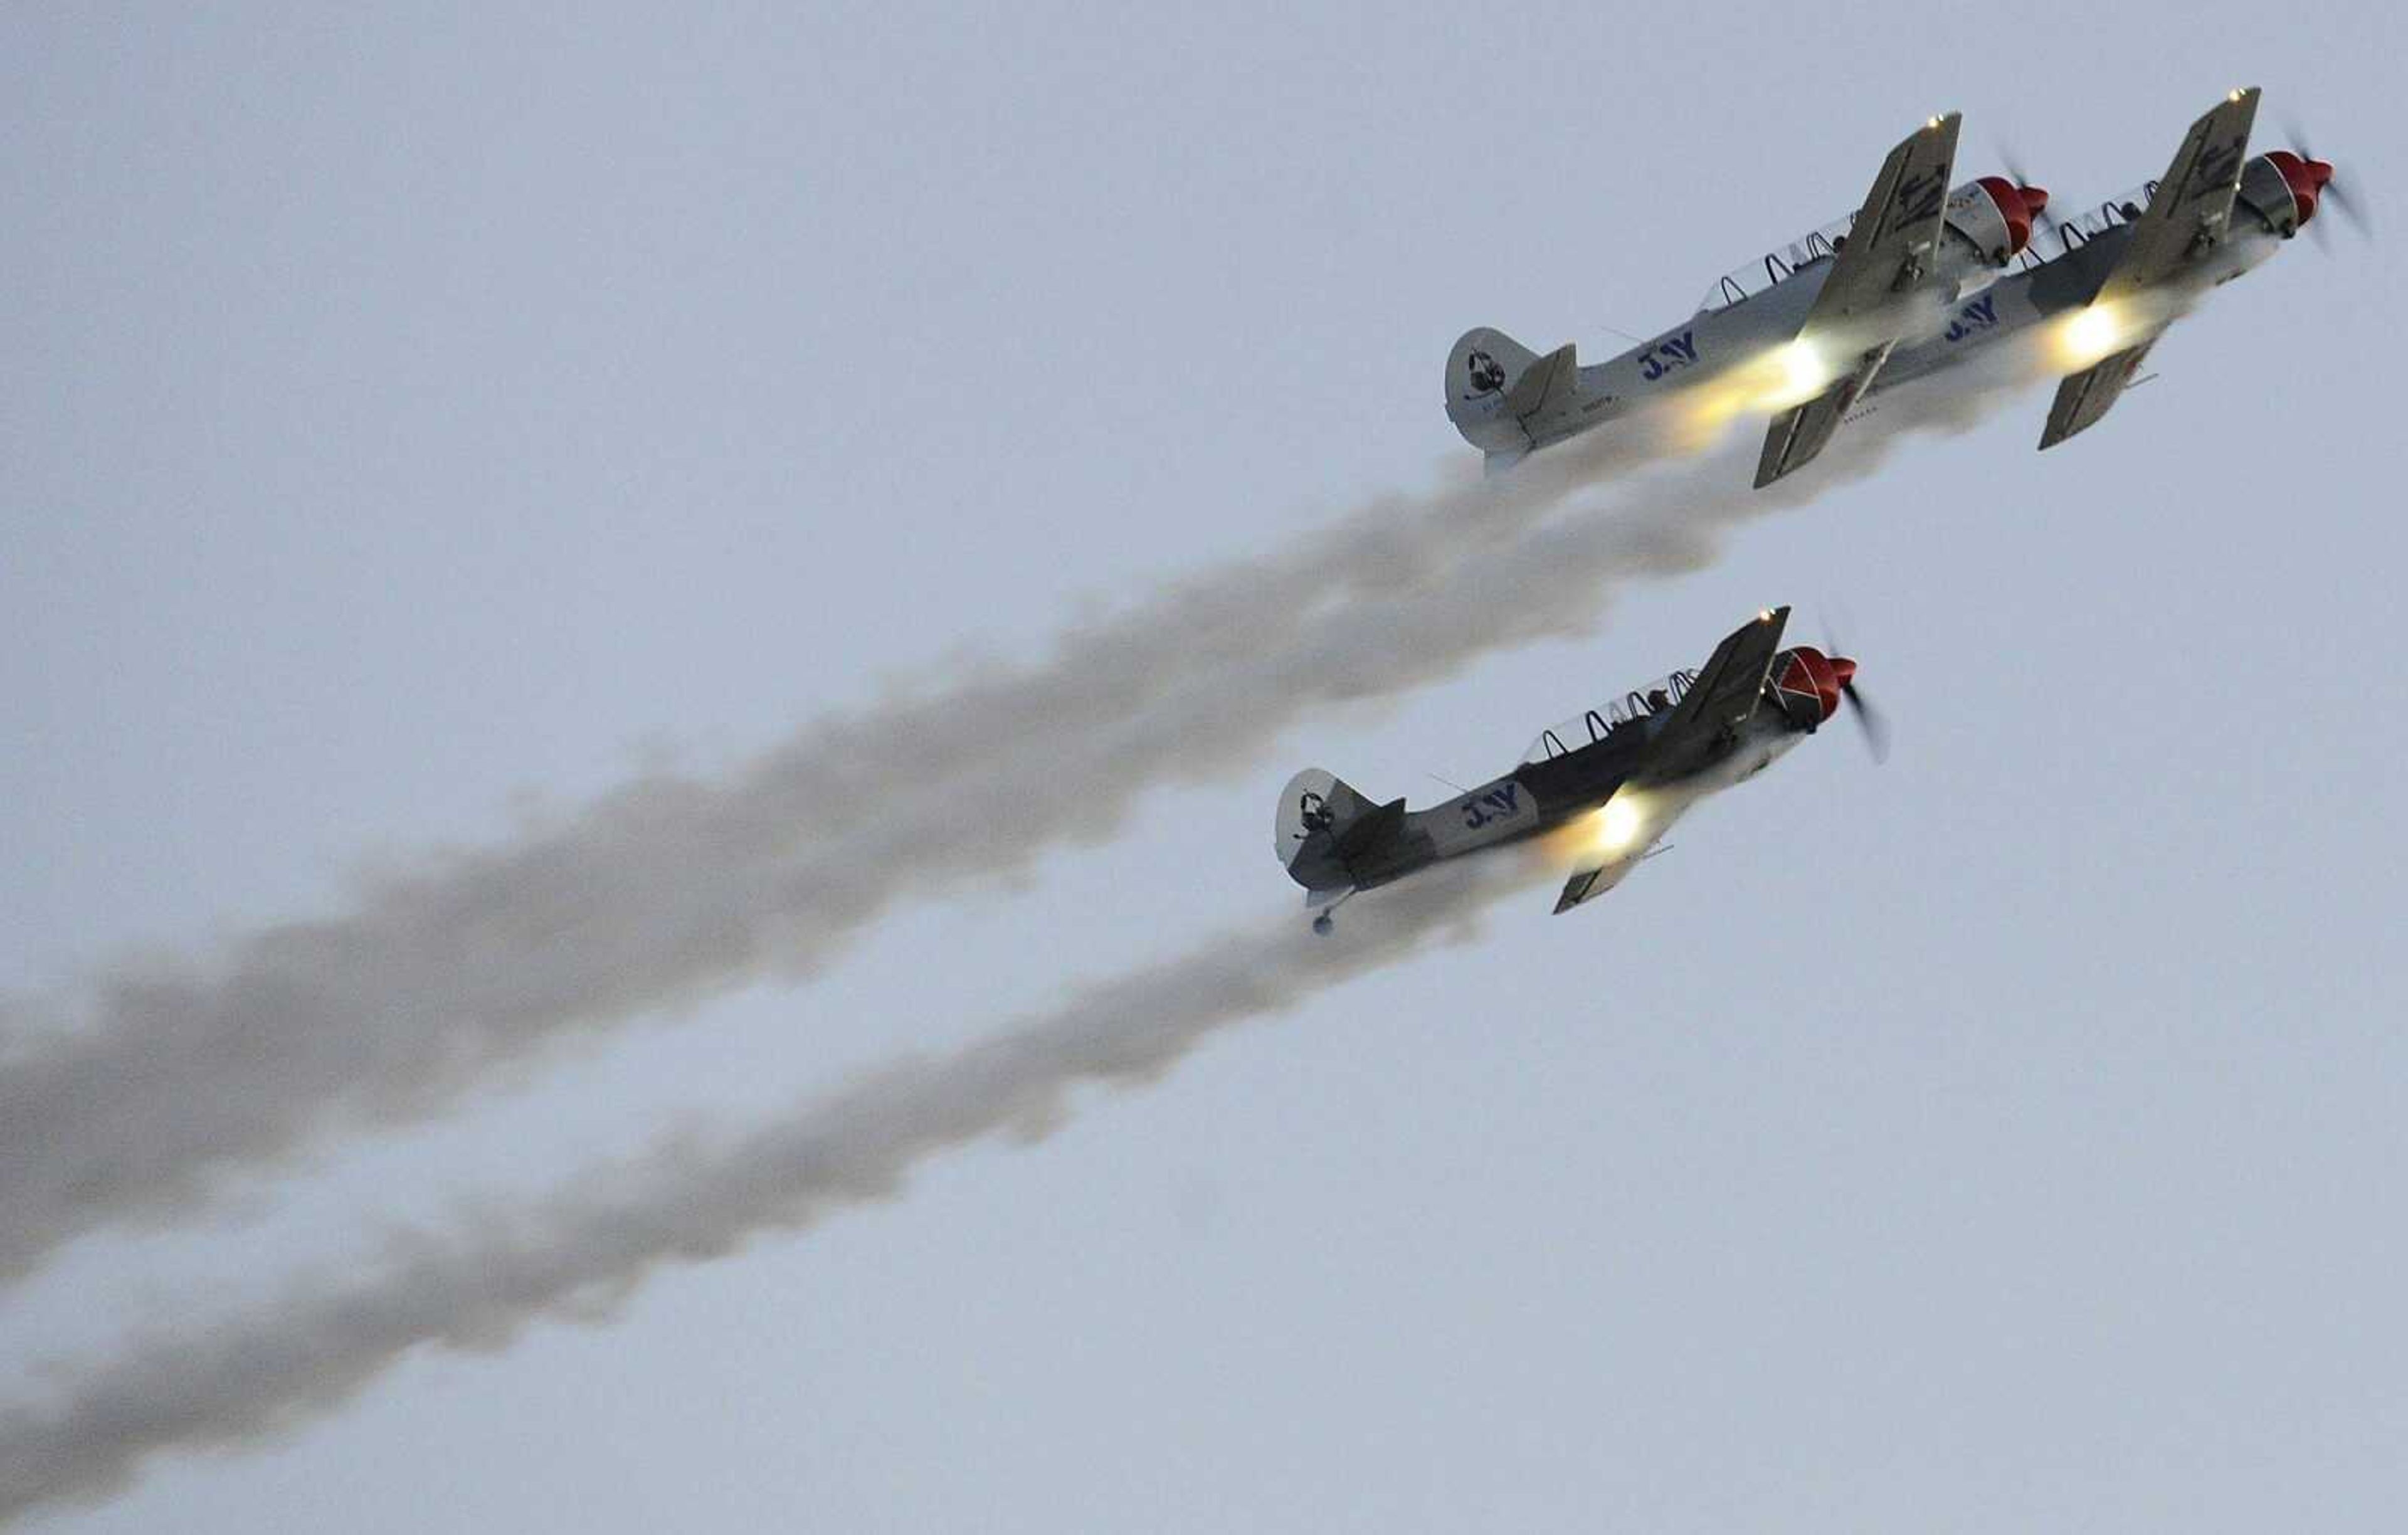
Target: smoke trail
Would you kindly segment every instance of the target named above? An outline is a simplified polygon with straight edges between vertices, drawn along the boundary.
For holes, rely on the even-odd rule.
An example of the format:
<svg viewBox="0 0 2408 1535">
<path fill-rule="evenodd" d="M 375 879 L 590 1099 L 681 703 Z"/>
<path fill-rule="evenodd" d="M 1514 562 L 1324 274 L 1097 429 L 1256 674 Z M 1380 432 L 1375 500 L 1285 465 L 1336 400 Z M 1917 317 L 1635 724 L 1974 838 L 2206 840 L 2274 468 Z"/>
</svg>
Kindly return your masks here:
<svg viewBox="0 0 2408 1535">
<path fill-rule="evenodd" d="M 1279 1010 L 1438 939 L 1469 937 L 1476 910 L 1530 877 L 1529 862 L 1499 858 L 1484 867 L 1449 867 L 1353 910 L 1336 945 L 1314 940 L 1294 920 L 1282 930 L 1223 938 L 1089 991 L 1063 1010 L 953 1055 L 896 1065 L 767 1128 L 706 1146 L 672 1142 L 637 1164 L 590 1171 L 527 1210 L 469 1217 L 449 1231 L 394 1238 L 382 1262 L 359 1278 L 295 1283 L 271 1300 L 214 1322 L 141 1335 L 114 1356 L 68 1375 L 54 1400 L 0 1410 L 0 1520 L 60 1499 L 100 1496 L 126 1483 L 145 1457 L 162 1451 L 236 1444 L 333 1410 L 412 1348 L 498 1349 L 536 1318 L 598 1316 L 661 1264 L 724 1256 L 760 1232 L 805 1227 L 841 1205 L 896 1197 L 909 1170 L 935 1152 L 1006 1129 L 1041 1136 L 1056 1124 L 1076 1083 L 1140 1082 L 1165 1070 L 1213 1029 Z M 1607 593 L 1598 577 L 1625 569 L 1682 569 L 1708 558 L 1721 527 L 1814 494 L 1808 489 L 1698 492 L 1693 474 L 1635 487 L 1613 510 L 1570 515 L 1484 557 L 1463 589 L 1415 590 L 1337 609 L 1286 661 L 1333 665 L 1350 679 L 1337 689 L 1405 685 L 1450 664 L 1419 651 L 1424 644 L 1463 659 L 1499 640 L 1593 621 Z M 1241 723 L 1247 679 L 1216 678 L 1185 689 L 1182 705 L 1208 705 L 1205 731 Z M 1916 413 L 1909 425 L 1970 424 L 1990 395 L 1970 395 Z M 1862 433 L 1825 481 L 1871 473 L 1886 450 Z"/>
<path fill-rule="evenodd" d="M 1658 451 L 1644 423 L 1493 481 L 1458 466 L 1426 495 L 1383 496 L 1268 557 L 1176 581 L 1121 616 L 1062 638 L 1048 659 L 1025 668 L 995 667 L 946 690 L 816 723 L 720 782 L 652 773 L 609 795 L 566 823 L 493 849 L 451 855 L 369 885 L 345 915 L 260 929 L 209 968 L 124 963 L 99 974 L 82 1006 L 0 1001 L 0 1280 L 21 1276 L 76 1234 L 117 1220 L 173 1217 L 201 1204 L 226 1173 L 283 1155 L 311 1136 L 349 1123 L 396 1123 L 431 1112 L 495 1067 L 559 1037 L 687 1002 L 776 973 L 806 975 L 901 894 L 1026 861 L 1053 837 L 1082 835 L 1077 819 L 975 828 L 960 857 L 905 830 L 941 823 L 947 796 L 990 806 L 1081 758 L 1176 681 L 1286 642 L 1334 605 L 1427 581 L 1438 553 L 1476 526 L 1484 538 L 1512 538 L 1580 489 Z M 826 832 L 831 804 L 897 827 L 874 841 L 889 868 L 866 879 L 846 869 L 866 839 Z"/>
<path fill-rule="evenodd" d="M 413 1347 L 495 1351 L 538 1317 L 595 1320 L 662 1265 L 720 1257 L 762 1233 L 806 1228 L 844 1206 L 897 1198 L 910 1172 L 931 1155 L 1003 1131 L 1041 1138 L 1061 1123 L 1079 1083 L 1138 1084 L 1164 1073 L 1215 1029 L 1292 1008 L 1318 992 L 1435 943 L 1468 940 L 1485 903 L 1545 872 L 1531 859 L 1504 857 L 1437 869 L 1421 881 L 1354 902 L 1334 939 L 1314 939 L 1301 920 L 1228 933 L 1084 991 L 1061 1009 L 949 1055 L 896 1063 L 752 1132 L 710 1145 L 667 1142 L 633 1165 L 593 1170 L 523 1212 L 490 1212 L 453 1230 L 392 1238 L 381 1263 L 351 1280 L 294 1285 L 266 1303 L 187 1330 L 153 1332 L 71 1378 L 52 1404 L 0 1409 L 0 1523 L 55 1499 L 101 1497 L 127 1484 L 145 1457 L 165 1450 L 235 1445 L 333 1411 Z"/>
<path fill-rule="evenodd" d="M 310 1136 L 348 1123 L 400 1121 L 431 1112 L 492 1069 L 554 1038 L 678 1004 L 767 975 L 807 976 L 900 898 L 1022 868 L 1046 849 L 1109 838 L 1145 791 L 1240 765 L 1313 709 L 1439 681 L 1497 649 L 1593 625 L 1619 580 L 1698 568 L 1729 522 L 1799 503 L 1878 464 L 1885 437 L 1851 431 L 1809 476 L 1751 494 L 1742 465 L 1719 458 L 1619 481 L 1628 493 L 1577 515 L 1545 517 L 1584 486 L 1654 451 L 1647 432 L 1532 460 L 1512 476 L 1379 503 L 1276 560 L 1246 562 L 1176 586 L 1112 623 L 1068 639 L 1042 665 L 813 728 L 723 784 L 657 775 L 626 786 L 559 829 L 373 887 L 348 916 L 264 930 L 237 946 L 221 973 L 163 975 L 129 967 L 103 977 L 85 1027 L 17 1049 L 0 1077 L 0 1277 L 23 1273 L 64 1241 L 110 1221 L 187 1212 L 227 1172 L 282 1155 Z M 1979 390 L 1898 411 L 1903 424 L 1955 423 L 1988 395 Z M 824 835 L 828 804 L 860 807 L 855 825 Z"/>
</svg>

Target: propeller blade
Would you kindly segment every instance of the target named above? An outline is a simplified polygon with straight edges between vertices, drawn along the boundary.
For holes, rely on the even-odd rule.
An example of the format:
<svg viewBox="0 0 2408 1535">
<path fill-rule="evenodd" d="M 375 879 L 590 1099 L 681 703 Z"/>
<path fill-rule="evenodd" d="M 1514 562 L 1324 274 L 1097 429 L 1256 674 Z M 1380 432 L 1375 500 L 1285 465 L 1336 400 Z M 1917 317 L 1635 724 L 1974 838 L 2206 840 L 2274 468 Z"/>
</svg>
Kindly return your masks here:
<svg viewBox="0 0 2408 1535">
<path fill-rule="evenodd" d="M 1886 761 L 1889 745 L 1889 734 L 1883 717 L 1870 703 L 1855 683 L 1851 682 L 1842 688 L 1842 694 L 1860 727 L 1871 756 L 1877 765 Z"/>
<path fill-rule="evenodd" d="M 1994 150 L 2008 177 L 2019 187 L 2027 187 L 2035 185 L 2020 155 L 2002 143 L 1994 141 Z M 2033 218 L 2033 226 L 2036 231 L 2053 229 L 2056 221 L 2044 206 Z"/>
<path fill-rule="evenodd" d="M 2356 233 L 2371 241 L 2375 237 L 2372 223 L 2364 206 L 2346 190 L 2336 174 L 2321 190 L 2318 200 L 2320 211 L 2327 208 L 2341 215 Z M 2315 160 L 2323 158 L 2314 153 L 2309 136 L 2297 118 L 2286 117 L 2283 126 L 2291 148 L 2304 159 Z M 2330 233 L 2319 220 L 2311 222 L 2321 251 L 2330 252 Z"/>
<path fill-rule="evenodd" d="M 1890 735 L 1883 719 L 1852 680 L 1842 686 L 1842 697 L 1862 731 L 1870 754 L 1877 765 L 1886 761 Z M 1827 655 L 1838 656 L 1848 654 L 1839 638 L 1839 626 L 1834 624 L 1831 614 L 1828 612 L 1824 615 L 1823 629 Z M 1840 618 L 1846 623 L 1843 610 Z"/>
<path fill-rule="evenodd" d="M 2358 234 L 2371 240 L 2375 237 L 2372 222 L 2364 207 L 2343 184 L 2338 175 L 2329 181 L 2320 195 L 2320 201 L 2341 214 Z"/>
</svg>

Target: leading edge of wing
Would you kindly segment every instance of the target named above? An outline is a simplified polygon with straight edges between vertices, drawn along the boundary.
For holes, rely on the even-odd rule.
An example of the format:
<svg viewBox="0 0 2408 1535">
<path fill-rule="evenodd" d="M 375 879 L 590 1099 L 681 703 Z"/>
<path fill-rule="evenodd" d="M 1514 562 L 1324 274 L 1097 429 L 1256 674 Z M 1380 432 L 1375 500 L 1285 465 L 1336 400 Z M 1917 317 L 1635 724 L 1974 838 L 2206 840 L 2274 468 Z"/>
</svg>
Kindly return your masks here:
<svg viewBox="0 0 2408 1535">
<path fill-rule="evenodd" d="M 1663 729 L 1655 735 L 1628 777 L 1635 782 L 1678 777 L 1688 770 L 1698 748 L 1742 724 L 1756 708 L 1772 658 L 1779 650 L 1790 610 L 1785 606 L 1765 611 L 1723 639 L 1672 712 Z"/>
<path fill-rule="evenodd" d="M 2259 91 L 2252 87 L 2234 91 L 2192 124 L 2098 294 L 2100 299 L 2121 298 L 2160 280 L 2187 264 L 2199 251 L 2222 240 L 2244 166 Z"/>
<path fill-rule="evenodd" d="M 1935 118 L 1892 149 L 1860 208 L 1805 322 L 1806 333 L 1843 321 L 1901 291 L 1939 240 L 1961 120 L 1956 112 Z"/>
</svg>

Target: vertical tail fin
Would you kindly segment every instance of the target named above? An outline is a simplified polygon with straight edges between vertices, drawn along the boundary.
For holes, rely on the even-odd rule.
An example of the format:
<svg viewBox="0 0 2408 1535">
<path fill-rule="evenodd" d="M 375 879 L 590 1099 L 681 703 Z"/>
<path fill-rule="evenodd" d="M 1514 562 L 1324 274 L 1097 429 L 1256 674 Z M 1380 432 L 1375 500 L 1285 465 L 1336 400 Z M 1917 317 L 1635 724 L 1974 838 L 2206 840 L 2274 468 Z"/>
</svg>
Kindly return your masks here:
<svg viewBox="0 0 2408 1535">
<path fill-rule="evenodd" d="M 1542 358 L 1501 332 L 1484 326 L 1467 332 L 1455 344 L 1447 362 L 1447 415 L 1467 440 L 1489 454 L 1521 454 L 1534 446 L 1533 419 L 1567 407 L 1578 389 L 1575 349 L 1570 344 Z"/>
<path fill-rule="evenodd" d="M 1275 823 L 1275 853 L 1293 878 L 1311 892 L 1333 892 L 1351 888 L 1355 882 L 1345 862 L 1344 850 L 1348 831 L 1361 826 L 1365 817 L 1378 813 L 1380 808 L 1326 770 L 1310 768 L 1297 774 L 1283 790 Z"/>
</svg>

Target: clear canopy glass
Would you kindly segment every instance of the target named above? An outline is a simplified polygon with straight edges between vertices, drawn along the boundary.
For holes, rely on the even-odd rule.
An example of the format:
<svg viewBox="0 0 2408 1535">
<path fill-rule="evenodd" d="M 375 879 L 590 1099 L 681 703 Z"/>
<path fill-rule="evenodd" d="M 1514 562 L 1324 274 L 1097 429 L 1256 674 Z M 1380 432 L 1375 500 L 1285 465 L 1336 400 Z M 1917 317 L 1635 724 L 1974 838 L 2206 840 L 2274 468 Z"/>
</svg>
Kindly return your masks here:
<svg viewBox="0 0 2408 1535">
<path fill-rule="evenodd" d="M 2027 271 L 2050 262 L 2116 227 L 2136 222 L 2156 194 L 2158 182 L 2153 179 L 2084 209 L 2073 216 L 2054 221 L 2052 248 L 2044 251 L 2042 239 L 2035 238 L 2017 257 Z"/>
<path fill-rule="evenodd" d="M 1698 672 L 1693 668 L 1680 669 L 1628 692 L 1599 709 L 1592 709 L 1540 733 L 1520 759 L 1523 763 L 1541 762 L 1598 743 L 1615 732 L 1660 713 L 1670 712 L 1696 682 Z"/>
<path fill-rule="evenodd" d="M 1729 308 L 1788 280 L 1800 270 L 1834 257 L 1839 244 L 1851 228 L 1856 215 L 1852 212 L 1725 274 L 1709 289 L 1698 307 L 1698 312 L 1713 312 Z"/>
</svg>

